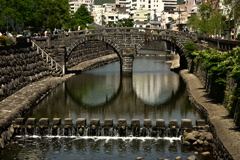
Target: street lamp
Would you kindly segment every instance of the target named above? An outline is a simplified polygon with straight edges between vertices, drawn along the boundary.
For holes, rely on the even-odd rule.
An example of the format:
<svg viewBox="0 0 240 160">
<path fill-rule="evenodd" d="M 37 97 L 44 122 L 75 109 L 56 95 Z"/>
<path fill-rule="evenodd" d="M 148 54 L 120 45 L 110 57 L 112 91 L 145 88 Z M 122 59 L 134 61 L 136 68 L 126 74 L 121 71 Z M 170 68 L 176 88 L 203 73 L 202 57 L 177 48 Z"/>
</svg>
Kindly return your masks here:
<svg viewBox="0 0 240 160">
<path fill-rule="evenodd" d="M 180 6 L 179 8 L 179 27 L 178 28 L 180 32 Z"/>
</svg>

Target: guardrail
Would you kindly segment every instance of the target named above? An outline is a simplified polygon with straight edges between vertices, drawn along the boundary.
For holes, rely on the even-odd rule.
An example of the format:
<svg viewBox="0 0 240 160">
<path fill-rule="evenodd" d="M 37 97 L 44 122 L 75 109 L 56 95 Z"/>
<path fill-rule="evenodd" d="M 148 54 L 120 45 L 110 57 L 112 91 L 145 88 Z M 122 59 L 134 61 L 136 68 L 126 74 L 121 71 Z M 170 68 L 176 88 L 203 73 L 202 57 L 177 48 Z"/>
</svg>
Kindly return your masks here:
<svg viewBox="0 0 240 160">
<path fill-rule="evenodd" d="M 64 65 L 62 66 L 58 63 L 50 56 L 34 42 L 31 40 L 32 44 L 32 47 L 36 47 L 37 49 L 37 53 L 41 52 L 42 56 L 43 59 L 45 56 L 47 64 L 49 61 L 50 63 L 52 68 L 55 68 L 56 70 L 60 69 L 63 75 L 65 75 L 65 67 Z"/>
</svg>

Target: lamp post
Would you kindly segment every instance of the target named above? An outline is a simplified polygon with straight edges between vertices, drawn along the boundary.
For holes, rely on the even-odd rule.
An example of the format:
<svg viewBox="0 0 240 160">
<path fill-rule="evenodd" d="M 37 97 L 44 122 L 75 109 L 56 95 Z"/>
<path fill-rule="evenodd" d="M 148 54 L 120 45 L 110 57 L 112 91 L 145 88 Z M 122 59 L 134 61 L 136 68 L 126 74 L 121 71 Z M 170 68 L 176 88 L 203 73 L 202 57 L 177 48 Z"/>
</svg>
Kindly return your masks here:
<svg viewBox="0 0 240 160">
<path fill-rule="evenodd" d="M 179 8 L 179 28 L 178 28 L 180 32 L 180 6 Z"/>
</svg>

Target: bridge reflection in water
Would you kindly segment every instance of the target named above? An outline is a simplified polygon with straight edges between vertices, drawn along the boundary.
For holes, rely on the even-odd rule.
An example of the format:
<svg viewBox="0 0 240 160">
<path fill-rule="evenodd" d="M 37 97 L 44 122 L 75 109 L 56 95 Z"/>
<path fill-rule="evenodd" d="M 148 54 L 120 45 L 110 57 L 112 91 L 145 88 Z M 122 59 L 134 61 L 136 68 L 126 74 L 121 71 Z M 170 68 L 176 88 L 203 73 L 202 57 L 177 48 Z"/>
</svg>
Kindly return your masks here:
<svg viewBox="0 0 240 160">
<path fill-rule="evenodd" d="M 89 71 L 73 77 L 66 82 L 66 83 L 59 87 L 38 105 L 29 112 L 25 117 L 35 117 L 37 118 L 48 117 L 50 120 L 57 117 L 62 119 L 72 117 L 74 122 L 78 118 L 86 118 L 88 122 L 91 118 L 98 118 L 102 122 L 107 118 L 111 118 L 115 123 L 120 118 L 127 119 L 128 124 L 133 119 L 139 119 L 143 122 L 143 119 L 165 119 L 166 123 L 168 123 L 169 119 L 176 119 L 180 122 L 183 118 L 190 119 L 194 122 L 199 116 L 197 113 L 188 101 L 187 94 L 185 90 L 185 87 L 179 75 L 169 70 L 170 64 L 166 64 L 167 57 L 155 58 L 157 57 L 143 57 L 141 58 L 135 59 L 133 69 L 133 76 L 121 76 L 119 73 L 119 62 L 113 63 L 103 67 Z"/>
</svg>

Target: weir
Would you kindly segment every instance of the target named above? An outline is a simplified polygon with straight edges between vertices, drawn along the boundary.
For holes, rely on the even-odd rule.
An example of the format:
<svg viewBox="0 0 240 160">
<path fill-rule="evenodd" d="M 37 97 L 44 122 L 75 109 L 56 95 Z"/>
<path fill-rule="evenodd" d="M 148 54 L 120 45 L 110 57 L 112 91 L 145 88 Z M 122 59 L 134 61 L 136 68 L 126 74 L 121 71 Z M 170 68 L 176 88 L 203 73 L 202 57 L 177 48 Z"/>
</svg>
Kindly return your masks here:
<svg viewBox="0 0 240 160">
<path fill-rule="evenodd" d="M 36 122 L 36 118 L 28 118 L 25 122 L 25 118 L 17 118 L 13 125 L 14 130 L 14 134 L 19 136 L 80 136 L 84 137 L 88 136 L 107 137 L 152 137 L 156 138 L 171 137 L 180 137 L 185 130 L 196 130 L 204 128 L 206 124 L 204 120 L 196 120 L 196 126 L 192 125 L 192 119 L 181 119 L 181 125 L 179 126 L 177 120 L 170 120 L 167 126 L 164 119 L 157 119 L 155 125 L 152 125 L 152 119 L 144 119 L 143 125 L 140 125 L 140 119 L 132 119 L 130 125 L 128 125 L 126 119 L 118 119 L 118 122 L 115 126 L 112 119 L 105 119 L 102 125 L 99 119 L 91 119 L 88 124 L 86 118 L 78 118 L 75 124 L 73 124 L 73 118 L 65 118 L 63 125 L 60 118 L 53 118 L 52 124 L 49 122 L 49 118 L 41 118 L 37 124 Z"/>
</svg>

